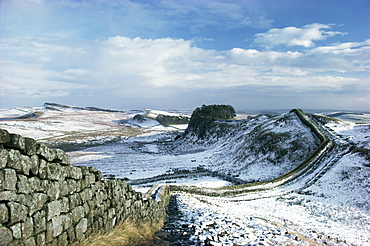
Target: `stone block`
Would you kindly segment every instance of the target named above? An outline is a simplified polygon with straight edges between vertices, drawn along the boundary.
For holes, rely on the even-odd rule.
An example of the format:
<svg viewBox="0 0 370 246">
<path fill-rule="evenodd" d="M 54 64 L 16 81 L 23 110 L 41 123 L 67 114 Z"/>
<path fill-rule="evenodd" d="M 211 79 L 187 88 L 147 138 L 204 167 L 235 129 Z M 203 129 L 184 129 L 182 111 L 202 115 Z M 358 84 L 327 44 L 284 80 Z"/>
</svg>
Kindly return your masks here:
<svg viewBox="0 0 370 246">
<path fill-rule="evenodd" d="M 30 157 L 23 155 L 21 155 L 20 158 L 20 163 L 21 167 L 20 172 L 26 175 L 29 175 L 29 172 L 31 168 L 31 164 Z"/>
<path fill-rule="evenodd" d="M 63 165 L 69 165 L 70 163 L 70 159 L 69 155 L 65 153 L 65 152 L 60 149 L 53 149 L 53 150 L 55 154 L 54 162 L 57 162 Z"/>
<path fill-rule="evenodd" d="M 48 163 L 44 160 L 43 159 L 39 159 L 38 172 L 38 176 L 42 179 L 46 179 L 47 177 L 47 167 Z"/>
<path fill-rule="evenodd" d="M 41 246 L 47 245 L 46 244 L 46 233 L 40 233 L 41 234 L 37 234 L 35 237 L 36 241 L 36 245 Z"/>
<path fill-rule="evenodd" d="M 35 155 L 36 155 L 37 149 L 37 144 L 35 140 L 31 138 L 26 137 L 24 138 L 25 146 L 25 153 L 30 156 Z"/>
<path fill-rule="evenodd" d="M 32 155 L 29 160 L 30 162 L 30 170 L 31 174 L 36 175 L 38 175 L 39 169 L 39 159 L 37 155 Z"/>
<path fill-rule="evenodd" d="M 0 130 L 0 142 L 1 144 L 8 143 L 10 140 L 10 136 L 7 130 L 1 129 Z"/>
<path fill-rule="evenodd" d="M 4 203 L 0 203 L 0 224 L 6 224 L 9 220 L 9 210 L 7 206 Z"/>
<path fill-rule="evenodd" d="M 22 223 L 17 223 L 10 227 L 11 231 L 12 230 L 13 237 L 16 239 L 18 239 L 22 238 Z"/>
<path fill-rule="evenodd" d="M 32 188 L 33 192 L 39 192 L 44 191 L 41 184 L 41 180 L 37 177 L 30 177 L 32 178 L 28 178 L 28 184 L 33 187 Z"/>
<path fill-rule="evenodd" d="M 82 200 L 79 193 L 75 193 L 77 194 L 72 194 L 68 196 L 69 200 L 70 208 L 72 209 L 82 204 Z"/>
<path fill-rule="evenodd" d="M 29 208 L 29 215 L 31 215 L 38 211 L 40 211 L 43 207 L 46 202 L 47 202 L 48 198 L 48 197 L 46 194 L 42 193 L 34 193 L 30 195 L 29 194 L 29 198 L 31 202 Z"/>
<path fill-rule="evenodd" d="M 34 190 L 34 186 L 32 186 L 29 184 L 27 176 L 19 174 L 17 176 L 17 180 L 18 180 L 16 184 L 17 190 L 18 193 L 27 194 L 29 194 L 33 192 Z"/>
<path fill-rule="evenodd" d="M 46 192 L 50 199 L 51 200 L 56 200 L 60 198 L 60 192 L 61 188 L 60 187 L 61 183 L 57 181 L 51 181 L 48 183 L 48 187 L 46 191 Z"/>
<path fill-rule="evenodd" d="M 15 201 L 17 200 L 17 196 L 15 192 L 13 191 L 4 191 L 0 192 L 0 201 Z"/>
<path fill-rule="evenodd" d="M 5 179 L 4 174 L 2 170 L 0 170 L 0 192 L 4 191 L 4 183 Z"/>
<path fill-rule="evenodd" d="M 36 153 L 41 157 L 50 162 L 54 160 L 55 156 L 55 152 L 47 147 L 43 144 L 39 143 L 37 143 L 36 149 Z"/>
<path fill-rule="evenodd" d="M 82 179 L 82 172 L 81 168 L 73 166 L 68 166 L 69 174 L 68 172 L 68 177 L 73 179 L 78 180 Z"/>
<path fill-rule="evenodd" d="M 87 188 L 83 190 L 80 193 L 81 198 L 84 203 L 91 199 L 92 199 L 92 193 L 91 189 Z"/>
<path fill-rule="evenodd" d="M 7 228 L 0 225 L 0 246 L 6 246 L 10 244 L 13 240 L 13 235 L 11 230 Z"/>
<path fill-rule="evenodd" d="M 60 215 L 61 211 L 61 209 L 62 205 L 60 200 L 54 200 L 56 201 L 52 201 L 46 204 L 47 212 L 46 216 L 47 220 L 48 221 L 52 219 L 54 217 Z"/>
<path fill-rule="evenodd" d="M 25 240 L 24 241 L 24 246 L 36 246 L 36 242 L 34 237 L 30 237 Z"/>
<path fill-rule="evenodd" d="M 75 234 L 75 230 L 73 229 L 76 229 L 72 226 L 68 228 L 67 231 L 68 237 L 71 242 L 75 241 L 76 239 Z"/>
<path fill-rule="evenodd" d="M 25 221 L 28 211 L 27 207 L 18 203 L 14 202 L 8 202 L 7 204 L 9 208 L 10 216 L 10 224 L 12 224 L 21 221 Z"/>
<path fill-rule="evenodd" d="M 67 170 L 60 165 L 61 164 L 55 163 L 49 163 L 46 168 L 47 178 L 48 180 L 52 180 L 63 181 L 67 175 L 66 171 Z"/>
<path fill-rule="evenodd" d="M 62 233 L 59 237 L 58 235 L 57 242 L 58 240 L 58 246 L 65 246 L 70 245 L 68 241 L 68 237 L 67 232 Z"/>
<path fill-rule="evenodd" d="M 16 190 L 17 177 L 16 172 L 14 169 L 6 168 L 0 171 L 1 172 L 3 173 L 3 179 L 2 186 L 3 190 Z"/>
<path fill-rule="evenodd" d="M 66 230 L 68 230 L 68 228 L 72 227 L 73 223 L 72 222 L 72 217 L 71 213 L 69 213 L 67 214 L 59 216 L 62 218 L 63 229 Z"/>
<path fill-rule="evenodd" d="M 18 150 L 11 149 L 8 149 L 8 157 L 7 167 L 12 168 L 16 170 L 22 171 L 21 154 Z"/>
<path fill-rule="evenodd" d="M 23 238 L 27 238 L 33 235 L 34 230 L 34 226 L 32 217 L 27 217 L 25 221 L 22 224 L 22 236 Z"/>
<path fill-rule="evenodd" d="M 61 213 L 66 213 L 70 211 L 69 201 L 68 197 L 62 197 L 61 201 L 60 199 L 61 203 Z"/>
<path fill-rule="evenodd" d="M 86 218 L 82 218 L 76 226 L 75 230 L 76 234 L 76 238 L 78 238 L 78 239 L 83 237 L 85 232 L 86 232 L 87 228 L 87 220 Z"/>
<path fill-rule="evenodd" d="M 51 223 L 48 223 L 47 231 L 51 230 L 52 234 L 53 237 L 57 237 L 59 235 L 63 232 L 63 220 L 62 216 L 58 216 L 51 219 Z M 50 224 L 50 228 L 49 226 Z"/>
<path fill-rule="evenodd" d="M 8 155 L 8 151 L 4 149 L 0 149 L 0 169 L 5 168 L 7 164 L 9 156 Z"/>
<path fill-rule="evenodd" d="M 23 137 L 21 135 L 17 134 L 9 134 L 10 136 L 10 141 L 4 144 L 6 145 L 6 146 L 18 149 L 22 151 L 23 152 L 25 152 L 25 141 Z"/>
<path fill-rule="evenodd" d="M 83 206 L 77 206 L 79 207 L 75 207 L 72 211 L 72 219 L 73 223 L 76 223 L 80 221 L 85 215 L 85 210 Z"/>
<path fill-rule="evenodd" d="M 73 179 L 67 179 L 66 182 L 67 184 L 68 194 L 72 194 L 78 192 L 80 192 L 81 188 L 80 190 L 80 183 Z"/>
<path fill-rule="evenodd" d="M 36 212 L 33 216 L 34 232 L 36 234 L 37 234 L 46 230 L 46 214 L 44 210 Z"/>
</svg>

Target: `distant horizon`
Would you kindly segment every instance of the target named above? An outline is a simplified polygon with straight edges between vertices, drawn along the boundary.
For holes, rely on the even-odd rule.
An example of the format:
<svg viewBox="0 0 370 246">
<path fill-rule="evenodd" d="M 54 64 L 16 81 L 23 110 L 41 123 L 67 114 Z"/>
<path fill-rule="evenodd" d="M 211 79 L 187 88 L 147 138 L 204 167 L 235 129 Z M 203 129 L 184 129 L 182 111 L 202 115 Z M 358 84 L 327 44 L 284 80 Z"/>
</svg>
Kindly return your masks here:
<svg viewBox="0 0 370 246">
<path fill-rule="evenodd" d="M 0 109 L 9 110 L 14 109 L 29 108 L 27 107 L 33 108 L 42 107 L 46 104 L 56 104 L 62 106 L 66 106 L 86 109 L 91 108 L 95 108 L 103 110 L 112 110 L 125 112 L 126 111 L 134 111 L 136 110 L 140 111 L 145 110 L 155 110 L 171 112 L 172 111 L 191 111 L 203 105 L 199 105 L 193 108 L 176 108 L 172 107 L 166 108 L 154 108 L 150 107 L 136 108 L 118 108 L 102 107 L 95 105 L 78 105 L 66 104 L 55 102 L 45 102 L 40 105 L 26 105 L 7 108 L 5 107 Z M 293 109 L 300 109 L 308 113 L 316 113 L 320 112 L 327 113 L 331 112 L 333 113 L 337 112 L 344 113 L 369 113 L 370 115 L 370 110 L 345 109 L 334 109 L 326 108 L 328 109 L 312 108 L 275 108 L 267 109 L 269 108 L 253 109 L 242 109 L 234 107 L 232 104 L 227 104 L 233 106 L 237 113 L 281 113 L 288 112 Z M 225 105 L 227 105 L 223 103 L 219 103 Z M 204 104 L 207 105 L 212 105 L 210 104 Z"/>
</svg>

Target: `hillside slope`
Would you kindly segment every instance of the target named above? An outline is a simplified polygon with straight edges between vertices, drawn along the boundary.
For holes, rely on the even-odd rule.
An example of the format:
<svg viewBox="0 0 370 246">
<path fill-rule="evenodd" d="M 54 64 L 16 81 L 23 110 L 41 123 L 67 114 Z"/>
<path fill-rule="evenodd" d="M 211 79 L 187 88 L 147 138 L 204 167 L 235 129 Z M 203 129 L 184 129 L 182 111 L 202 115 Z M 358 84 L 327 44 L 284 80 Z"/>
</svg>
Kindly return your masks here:
<svg viewBox="0 0 370 246">
<path fill-rule="evenodd" d="M 298 164 L 304 160 L 320 145 L 320 141 L 307 126 L 303 125 L 294 112 L 291 112 L 277 116 L 260 115 L 250 119 L 235 121 L 216 121 L 210 124 L 203 138 L 198 138 L 197 134 L 189 131 L 179 140 L 175 149 L 184 151 L 189 148 L 198 149 L 205 148 L 212 149 L 213 154 L 209 157 L 207 168 L 222 174 L 237 177 L 247 182 L 263 181 L 275 178 L 295 168 Z"/>
</svg>

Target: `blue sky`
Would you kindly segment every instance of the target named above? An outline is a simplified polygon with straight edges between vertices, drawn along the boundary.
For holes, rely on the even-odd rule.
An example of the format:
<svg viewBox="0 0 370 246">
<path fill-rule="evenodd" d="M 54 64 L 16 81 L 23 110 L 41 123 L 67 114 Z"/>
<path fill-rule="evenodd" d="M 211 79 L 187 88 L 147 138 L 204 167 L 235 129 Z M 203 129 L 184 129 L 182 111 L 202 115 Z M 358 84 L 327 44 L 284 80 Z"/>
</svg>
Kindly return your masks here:
<svg viewBox="0 0 370 246">
<path fill-rule="evenodd" d="M 42 105 L 45 101 L 82 106 L 93 106 L 120 109 L 154 108 L 159 109 L 191 109 L 204 104 L 230 104 L 239 110 L 308 108 L 323 109 L 370 110 L 370 0 L 364 0 L 144 0 L 79 0 L 0 0 L 0 108 Z"/>
</svg>

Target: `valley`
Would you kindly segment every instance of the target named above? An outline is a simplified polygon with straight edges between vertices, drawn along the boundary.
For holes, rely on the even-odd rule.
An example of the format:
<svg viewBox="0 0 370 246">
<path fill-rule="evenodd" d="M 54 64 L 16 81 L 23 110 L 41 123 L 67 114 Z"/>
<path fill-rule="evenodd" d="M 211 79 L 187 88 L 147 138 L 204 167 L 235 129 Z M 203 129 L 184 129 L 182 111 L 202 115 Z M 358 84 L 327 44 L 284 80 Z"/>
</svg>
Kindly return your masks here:
<svg viewBox="0 0 370 246">
<path fill-rule="evenodd" d="M 135 111 L 118 111 L 72 107 L 61 105 L 47 105 L 43 107 L 1 112 L 0 128 L 34 138 L 51 146 L 62 148 L 70 153 L 72 164 L 94 166 L 108 178 L 114 177 L 127 180 L 139 191 L 146 192 L 154 184 L 170 184 L 176 204 L 176 221 L 171 222 L 172 226 L 163 228 L 172 234 L 181 233 L 188 236 L 172 239 L 172 245 L 364 245 L 370 244 L 370 207 L 368 203 L 370 196 L 370 169 L 369 165 L 370 125 L 364 121 L 366 114 L 362 114 L 360 124 L 348 120 L 349 114 L 330 114 L 336 116 L 344 115 L 347 119 L 330 118 L 322 114 L 308 114 L 291 111 L 275 115 L 263 114 L 237 116 L 237 120 L 218 120 L 212 123 L 202 138 L 191 132 L 185 131 L 187 124 L 163 125 L 155 120 L 156 115 L 169 113 L 149 110 Z M 134 120 L 134 115 L 148 115 L 143 122 Z M 301 117 L 305 117 L 312 127 L 304 123 Z M 184 112 L 188 117 L 192 113 Z"/>
</svg>

